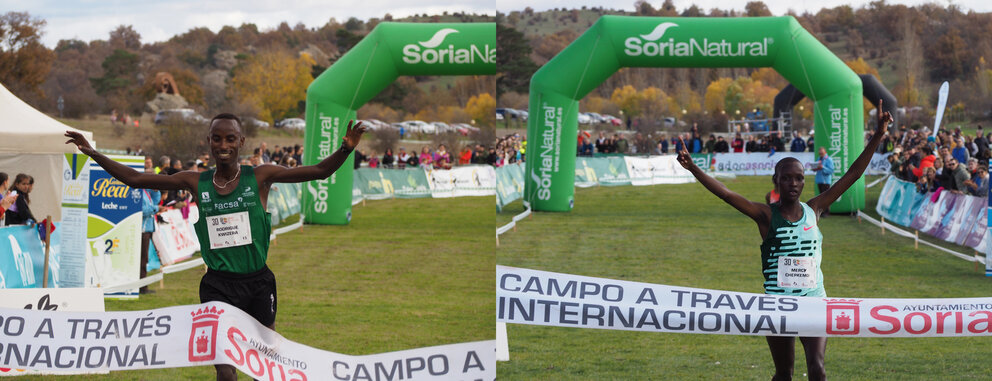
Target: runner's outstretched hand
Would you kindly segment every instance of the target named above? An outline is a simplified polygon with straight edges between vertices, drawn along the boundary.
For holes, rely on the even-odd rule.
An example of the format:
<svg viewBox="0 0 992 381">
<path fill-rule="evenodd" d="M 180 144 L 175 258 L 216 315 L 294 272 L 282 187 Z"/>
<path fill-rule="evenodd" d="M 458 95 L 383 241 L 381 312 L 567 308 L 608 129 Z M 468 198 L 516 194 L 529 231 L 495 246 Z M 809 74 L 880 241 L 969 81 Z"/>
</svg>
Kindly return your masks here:
<svg viewBox="0 0 992 381">
<path fill-rule="evenodd" d="M 690 170 L 695 165 L 687 149 L 686 143 L 684 141 L 680 136 L 679 138 L 682 148 L 677 153 L 677 160 L 685 169 Z"/>
<path fill-rule="evenodd" d="M 876 110 L 877 120 L 877 125 L 875 135 L 880 136 L 884 135 L 887 130 L 887 126 L 893 122 L 894 120 L 890 113 L 882 111 L 883 103 L 883 99 L 879 99 L 879 102 Z"/>
<path fill-rule="evenodd" d="M 367 129 L 360 120 L 356 125 L 354 120 L 350 120 L 347 127 L 345 136 L 343 140 L 343 146 L 349 150 L 354 150 L 360 142 L 362 136 L 366 131 Z"/>
<path fill-rule="evenodd" d="M 84 136 L 78 132 L 74 131 L 66 131 L 65 136 L 71 138 L 65 144 L 75 144 L 80 151 L 84 154 L 88 156 L 93 156 L 94 150 Z"/>
</svg>

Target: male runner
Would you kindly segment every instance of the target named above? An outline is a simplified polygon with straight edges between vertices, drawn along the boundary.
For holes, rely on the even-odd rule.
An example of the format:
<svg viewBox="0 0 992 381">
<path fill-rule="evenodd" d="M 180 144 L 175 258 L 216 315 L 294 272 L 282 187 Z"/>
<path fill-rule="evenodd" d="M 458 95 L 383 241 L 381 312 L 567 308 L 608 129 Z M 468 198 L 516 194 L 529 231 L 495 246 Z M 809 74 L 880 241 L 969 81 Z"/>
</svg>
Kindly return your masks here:
<svg viewBox="0 0 992 381">
<path fill-rule="evenodd" d="M 238 164 L 240 151 L 245 142 L 240 119 L 232 114 L 224 113 L 216 116 L 211 120 L 207 138 L 210 148 L 210 156 L 216 159 L 216 169 L 203 172 L 184 171 L 169 175 L 141 173 L 110 159 L 93 149 L 79 132 L 67 131 L 65 135 L 70 138 L 67 143 L 75 144 L 81 152 L 92 158 L 111 175 L 130 187 L 165 190 L 189 190 L 196 197 L 201 216 L 194 226 L 201 245 L 201 254 L 209 270 L 202 279 L 199 292 L 201 302 L 223 301 L 241 309 L 269 328 L 274 329 L 277 302 L 274 276 L 266 265 L 270 231 L 270 216 L 266 211 L 267 196 L 273 183 L 295 183 L 328 178 L 339 168 L 358 144 L 366 129 L 360 122 L 353 126 L 353 121 L 349 122 L 341 148 L 316 165 L 290 168 L 267 163 L 256 167 Z M 217 380 L 236 380 L 237 376 L 234 366 L 216 364 Z"/>
</svg>

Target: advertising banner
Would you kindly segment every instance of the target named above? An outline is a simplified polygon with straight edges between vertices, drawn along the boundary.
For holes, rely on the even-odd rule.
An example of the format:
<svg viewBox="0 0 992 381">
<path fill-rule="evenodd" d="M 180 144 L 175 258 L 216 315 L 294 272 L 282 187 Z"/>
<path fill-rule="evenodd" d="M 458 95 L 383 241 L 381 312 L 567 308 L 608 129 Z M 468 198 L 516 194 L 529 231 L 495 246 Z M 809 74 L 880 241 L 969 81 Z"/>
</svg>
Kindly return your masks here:
<svg viewBox="0 0 992 381">
<path fill-rule="evenodd" d="M 430 170 L 426 172 L 430 182 L 431 197 L 436 198 L 471 196 L 481 196 L 494 195 L 496 191 L 496 175 L 493 167 L 484 165 L 457 166 L 449 170 Z"/>
<path fill-rule="evenodd" d="M 87 258 L 85 275 L 87 287 L 96 287 L 127 283 L 137 280 L 139 275 L 140 240 L 142 216 L 141 199 L 142 195 L 140 189 L 133 189 L 112 177 L 95 162 L 91 162 L 88 211 L 87 243 L 89 254 Z M 143 157 L 110 155 L 109 157 L 138 171 L 144 171 L 144 161 Z M 120 295 L 125 296 L 136 297 L 139 290 L 135 289 Z"/>
<path fill-rule="evenodd" d="M 643 157 L 625 156 L 626 167 L 631 179 L 631 184 L 636 186 L 664 184 L 677 184 L 695 182 L 694 176 L 677 162 L 675 155 L 668 155 L 664 156 L 655 156 Z"/>
<path fill-rule="evenodd" d="M 497 203 L 498 209 L 502 210 L 503 207 L 516 200 L 522 198 L 523 194 L 523 173 L 524 169 L 522 163 L 515 163 L 495 168 L 497 188 Z"/>
<path fill-rule="evenodd" d="M 339 380 L 384 379 L 423 380 L 495 380 L 495 340 L 455 344 L 360 356 L 345 355 L 321 350 L 290 341 L 262 325 L 245 313 L 225 303 L 212 302 L 198 305 L 178 306 L 145 311 L 109 312 L 59 312 L 12 309 L 0 309 L 0 316 L 4 317 L 0 328 L 4 333 L 4 344 L 0 349 L 0 366 L 39 370 L 124 370 L 229 364 L 257 380 Z"/>
<path fill-rule="evenodd" d="M 610 156 L 606 157 L 576 157 L 575 182 L 575 186 L 580 187 L 590 187 L 599 185 L 608 186 L 631 185 L 631 182 L 625 158 L 618 156 Z"/>
<path fill-rule="evenodd" d="M 519 324 L 655 332 L 774 336 L 847 337 L 929 337 L 992 336 L 992 298 L 922 299 L 887 299 L 796 297 L 724 291 L 653 284 L 565 274 L 501 266 L 497 266 L 498 321 Z"/>
<path fill-rule="evenodd" d="M 988 230 L 988 202 L 985 198 L 956 194 L 945 190 L 937 194 L 932 193 L 922 194 L 916 191 L 916 184 L 890 177 L 881 191 L 876 209 L 879 214 L 890 222 L 915 229 L 921 232 L 959 245 L 970 247 L 984 253 L 990 245 L 990 236 Z"/>
<path fill-rule="evenodd" d="M 64 154 L 63 169 L 63 182 L 61 206 L 62 211 L 61 234 L 64 238 L 59 263 L 60 275 L 60 287 L 85 287 L 85 279 L 86 259 L 88 254 L 87 237 L 89 193 L 89 158 L 81 154 Z"/>
<path fill-rule="evenodd" d="M 190 205 L 188 218 L 183 218 L 182 211 L 175 209 L 171 209 L 159 214 L 162 222 L 156 222 L 156 230 L 152 234 L 152 241 L 162 265 L 168 266 L 191 258 L 194 253 L 200 250 L 200 245 L 193 226 L 198 219 L 198 209 L 194 203 Z M 272 193 L 270 191 L 270 204 Z"/>
<path fill-rule="evenodd" d="M 44 242 L 40 240 L 38 226 L 17 225 L 0 228 L 0 289 L 11 288 L 41 288 L 44 268 Z M 61 223 L 55 223 L 56 229 L 52 235 L 50 242 L 52 247 L 49 254 L 49 287 L 61 287 L 60 277 Z"/>
<path fill-rule="evenodd" d="M 374 200 L 393 198 L 422 198 L 431 197 L 431 191 L 427 175 L 424 170 L 419 168 L 402 169 L 361 168 L 355 171 L 355 188 L 359 189 L 364 198 Z"/>
<path fill-rule="evenodd" d="M 0 290 L 0 308 L 21 309 L 47 311 L 89 311 L 93 312 L 104 311 L 104 297 L 101 289 L 95 288 L 58 288 L 54 289 L 14 289 Z M 47 374 L 54 375 L 108 373 L 104 371 L 87 371 L 83 370 L 71 371 L 59 371 L 49 370 L 45 371 L 0 367 L 0 376 L 17 376 Z"/>
</svg>

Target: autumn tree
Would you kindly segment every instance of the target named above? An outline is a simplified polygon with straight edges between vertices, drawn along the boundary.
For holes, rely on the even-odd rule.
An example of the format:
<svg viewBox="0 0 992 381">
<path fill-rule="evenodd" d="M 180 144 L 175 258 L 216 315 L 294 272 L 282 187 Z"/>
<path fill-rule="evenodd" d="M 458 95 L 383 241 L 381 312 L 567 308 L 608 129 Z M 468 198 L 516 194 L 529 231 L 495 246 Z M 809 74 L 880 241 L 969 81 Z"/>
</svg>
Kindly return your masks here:
<svg viewBox="0 0 992 381">
<path fill-rule="evenodd" d="M 90 79 L 95 92 L 106 99 L 108 106 L 123 112 L 140 113 L 143 101 L 139 98 L 134 96 L 138 85 L 138 80 L 137 76 L 139 72 L 138 66 L 140 58 L 137 54 L 121 49 L 116 49 L 105 59 L 101 65 L 104 71 L 103 76 Z"/>
<path fill-rule="evenodd" d="M 490 126 L 494 120 L 495 116 L 496 101 L 489 93 L 485 93 L 471 97 L 467 103 L 465 111 L 477 125 Z"/>
<path fill-rule="evenodd" d="M 282 51 L 266 51 L 253 56 L 244 64 L 235 68 L 230 89 L 231 95 L 256 106 L 259 110 L 259 118 L 263 120 L 274 120 L 299 115 L 301 111 L 298 106 L 305 100 L 306 88 L 314 80 L 309 71 L 314 61 L 306 53 L 298 56 Z"/>
<path fill-rule="evenodd" d="M 765 3 L 761 1 L 749 1 L 745 6 L 745 12 L 746 16 L 751 17 L 759 17 L 772 16 L 772 14 Z"/>
<path fill-rule="evenodd" d="M 627 85 L 620 88 L 616 88 L 611 96 L 610 100 L 619 107 L 625 118 L 628 120 L 639 116 L 641 112 L 640 94 L 632 85 Z"/>
<path fill-rule="evenodd" d="M 133 29 L 131 25 L 119 25 L 117 28 L 110 32 L 109 42 L 110 46 L 116 49 L 121 49 L 134 51 L 141 48 L 141 37 L 139 33 Z"/>
<path fill-rule="evenodd" d="M 26 12 L 9 12 L 0 16 L 0 82 L 14 94 L 22 98 L 40 98 L 44 96 L 39 87 L 43 83 L 51 68 L 54 55 L 51 51 L 41 44 L 42 28 L 47 24 L 44 20 L 33 18 Z"/>
<path fill-rule="evenodd" d="M 497 49 L 499 53 L 497 57 L 497 67 L 501 70 L 497 74 L 496 84 L 497 96 L 505 92 L 512 91 L 523 93 L 529 92 L 529 82 L 531 77 L 538 68 L 530 57 L 531 48 L 523 33 L 511 27 L 497 24 Z"/>
</svg>

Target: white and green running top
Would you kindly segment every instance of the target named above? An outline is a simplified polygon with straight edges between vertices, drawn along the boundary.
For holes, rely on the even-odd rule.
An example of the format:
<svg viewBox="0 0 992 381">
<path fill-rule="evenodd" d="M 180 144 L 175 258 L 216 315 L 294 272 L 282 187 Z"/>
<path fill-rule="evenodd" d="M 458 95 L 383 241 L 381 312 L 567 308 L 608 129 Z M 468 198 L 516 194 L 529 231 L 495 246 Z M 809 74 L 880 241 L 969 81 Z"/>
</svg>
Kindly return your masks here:
<svg viewBox="0 0 992 381">
<path fill-rule="evenodd" d="M 796 222 L 787 221 L 781 214 L 778 203 L 771 204 L 771 223 L 767 234 L 761 246 L 762 269 L 765 281 L 764 286 L 766 294 L 802 296 L 826 296 L 823 284 L 823 275 L 820 269 L 822 257 L 822 235 L 817 226 L 816 214 L 807 204 L 800 202 L 804 215 Z"/>
</svg>

